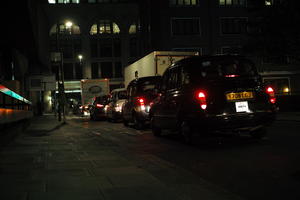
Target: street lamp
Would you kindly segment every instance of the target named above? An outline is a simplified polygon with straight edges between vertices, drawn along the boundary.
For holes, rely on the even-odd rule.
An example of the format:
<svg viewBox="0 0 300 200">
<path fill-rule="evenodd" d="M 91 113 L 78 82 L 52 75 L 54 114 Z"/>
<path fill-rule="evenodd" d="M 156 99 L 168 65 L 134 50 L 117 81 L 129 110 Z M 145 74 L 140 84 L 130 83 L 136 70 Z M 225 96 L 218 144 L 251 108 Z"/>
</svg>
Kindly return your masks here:
<svg viewBox="0 0 300 200">
<path fill-rule="evenodd" d="M 80 54 L 79 53 L 78 58 L 81 64 L 83 58 L 84 57 Z"/>
<path fill-rule="evenodd" d="M 59 27 L 60 27 L 60 23 L 57 23 L 56 30 L 56 41 L 57 51 L 59 52 L 60 62 L 58 69 L 58 90 L 59 94 L 58 105 L 58 120 L 61 121 L 61 114 L 63 114 L 63 121 L 65 124 L 66 120 L 65 105 L 66 101 L 65 97 L 64 78 L 63 56 L 63 50 L 61 46 L 60 48 L 59 41 L 59 36 L 60 32 Z M 64 25 L 65 25 L 66 29 L 71 29 L 73 25 L 74 24 L 70 21 L 66 21 Z M 71 31 L 70 32 L 71 34 Z"/>
</svg>

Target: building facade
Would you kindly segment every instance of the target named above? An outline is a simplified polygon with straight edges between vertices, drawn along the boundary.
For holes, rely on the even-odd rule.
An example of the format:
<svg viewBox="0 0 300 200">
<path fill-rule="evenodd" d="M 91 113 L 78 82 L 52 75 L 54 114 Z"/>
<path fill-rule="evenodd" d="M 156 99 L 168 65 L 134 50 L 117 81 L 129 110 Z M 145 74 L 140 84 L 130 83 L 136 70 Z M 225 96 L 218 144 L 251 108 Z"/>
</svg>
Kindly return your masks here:
<svg viewBox="0 0 300 200">
<path fill-rule="evenodd" d="M 34 27 L 37 27 L 39 52 L 42 60 L 48 62 L 48 69 L 57 75 L 59 66 L 63 65 L 66 92 L 80 94 L 80 79 L 109 78 L 111 89 L 123 87 L 123 71 L 126 66 L 154 50 L 163 51 L 198 51 L 200 55 L 215 54 L 237 53 L 246 54 L 245 47 L 249 41 L 249 22 L 254 21 L 257 17 L 256 13 L 251 11 L 256 1 L 246 0 L 119 0 L 48 0 L 40 1 L 32 0 L 37 3 L 35 12 L 37 16 Z M 261 4 L 265 6 L 272 6 L 273 0 L 262 0 Z"/>
</svg>

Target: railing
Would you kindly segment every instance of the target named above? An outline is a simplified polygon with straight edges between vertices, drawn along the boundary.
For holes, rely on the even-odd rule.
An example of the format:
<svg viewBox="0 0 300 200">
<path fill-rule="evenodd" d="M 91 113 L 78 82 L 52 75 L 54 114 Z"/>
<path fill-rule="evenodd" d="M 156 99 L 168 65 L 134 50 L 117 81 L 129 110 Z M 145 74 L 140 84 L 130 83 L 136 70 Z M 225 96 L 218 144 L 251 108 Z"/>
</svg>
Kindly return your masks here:
<svg viewBox="0 0 300 200">
<path fill-rule="evenodd" d="M 0 125 L 6 124 L 19 121 L 31 118 L 33 115 L 31 107 L 32 103 L 23 97 L 16 93 L 12 91 L 3 85 L 0 84 Z"/>
</svg>

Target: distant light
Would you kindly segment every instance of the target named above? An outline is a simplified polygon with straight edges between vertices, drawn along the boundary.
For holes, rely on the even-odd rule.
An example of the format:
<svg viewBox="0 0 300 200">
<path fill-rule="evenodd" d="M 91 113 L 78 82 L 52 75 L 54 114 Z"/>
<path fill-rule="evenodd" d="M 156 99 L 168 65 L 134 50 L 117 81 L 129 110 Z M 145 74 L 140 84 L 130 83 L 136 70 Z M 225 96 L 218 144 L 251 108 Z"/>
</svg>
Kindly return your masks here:
<svg viewBox="0 0 300 200">
<path fill-rule="evenodd" d="M 287 93 L 291 90 L 287 87 L 285 87 L 283 90 L 283 92 Z"/>
<path fill-rule="evenodd" d="M 83 58 L 83 57 L 80 53 L 78 56 L 79 61 L 80 60 L 84 59 Z"/>
</svg>

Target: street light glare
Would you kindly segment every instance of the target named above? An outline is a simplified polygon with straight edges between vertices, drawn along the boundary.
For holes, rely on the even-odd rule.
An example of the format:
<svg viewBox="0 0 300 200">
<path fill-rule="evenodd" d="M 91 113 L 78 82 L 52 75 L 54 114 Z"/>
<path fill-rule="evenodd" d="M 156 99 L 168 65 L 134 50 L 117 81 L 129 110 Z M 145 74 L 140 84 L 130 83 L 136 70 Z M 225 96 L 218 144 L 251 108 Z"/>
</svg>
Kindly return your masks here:
<svg viewBox="0 0 300 200">
<path fill-rule="evenodd" d="M 83 57 L 82 55 L 78 55 L 78 57 L 81 61 Z"/>
<path fill-rule="evenodd" d="M 67 21 L 65 24 L 67 28 L 68 28 L 72 27 L 73 23 L 71 21 Z"/>
</svg>

